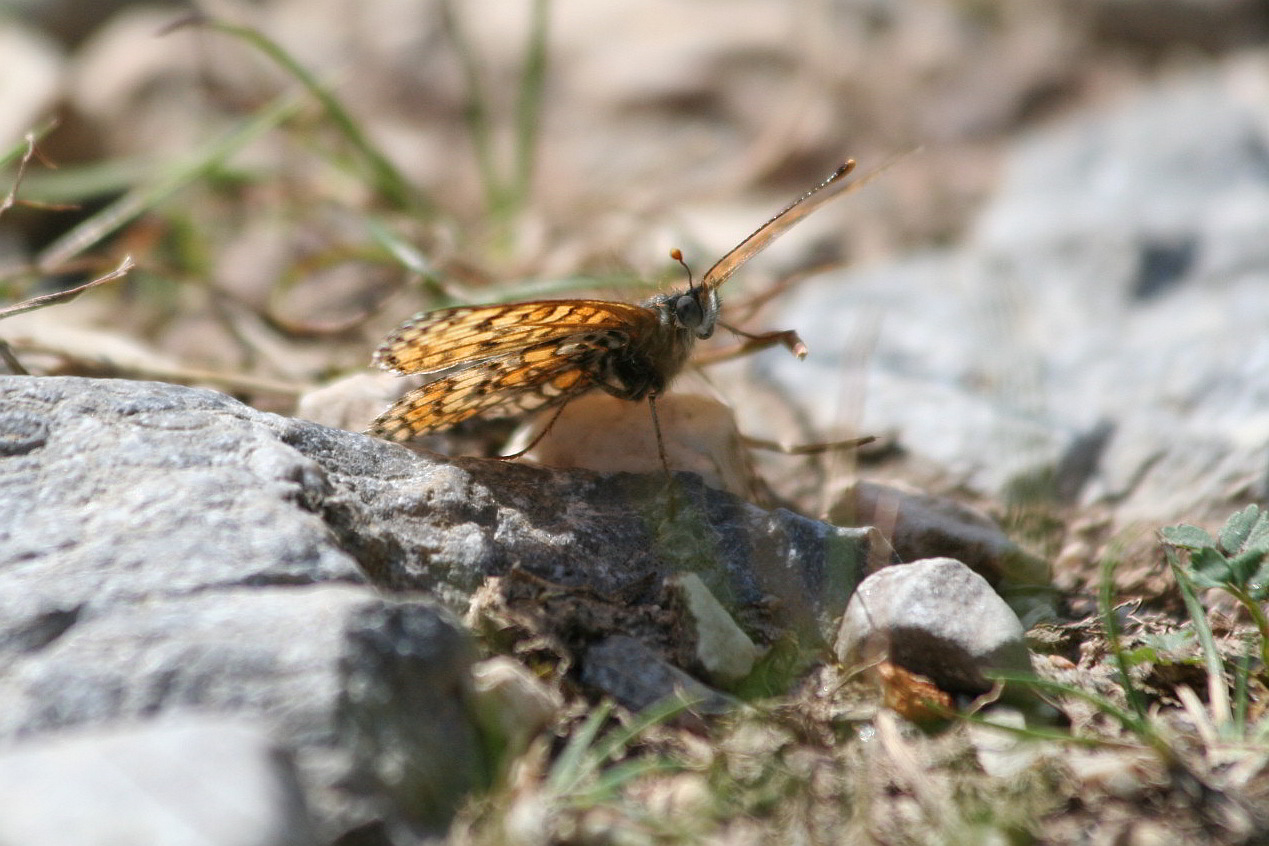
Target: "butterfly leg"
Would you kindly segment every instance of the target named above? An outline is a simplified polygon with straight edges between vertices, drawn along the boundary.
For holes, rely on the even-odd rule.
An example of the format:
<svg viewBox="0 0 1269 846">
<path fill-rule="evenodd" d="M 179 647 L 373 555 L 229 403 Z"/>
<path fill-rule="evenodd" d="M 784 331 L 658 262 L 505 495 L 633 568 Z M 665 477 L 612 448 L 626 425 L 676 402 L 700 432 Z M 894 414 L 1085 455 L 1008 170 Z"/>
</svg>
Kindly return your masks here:
<svg viewBox="0 0 1269 846">
<path fill-rule="evenodd" d="M 659 457 L 666 480 L 666 493 L 668 505 L 668 517 L 670 521 L 674 521 L 679 513 L 679 500 L 678 487 L 672 471 L 669 465 L 656 405 L 657 394 L 649 393 L 647 398 L 657 444 Z"/>
<path fill-rule="evenodd" d="M 564 402 L 556 409 L 547 423 L 539 433 L 535 435 L 528 445 L 522 449 L 512 454 L 493 456 L 494 459 L 502 461 L 510 461 L 518 459 L 534 448 L 545 436 L 553 427 L 568 404 Z"/>
<path fill-rule="evenodd" d="M 673 482 L 673 476 L 669 466 L 663 438 L 662 432 L 656 407 L 656 394 L 648 394 L 648 400 L 658 451 L 660 462 L 668 480 Z"/>
<path fill-rule="evenodd" d="M 736 335 L 746 339 L 741 343 L 728 349 L 724 349 L 708 355 L 698 355 L 695 360 L 699 364 L 712 364 L 778 345 L 782 345 L 800 359 L 805 358 L 808 353 L 808 349 L 795 330 L 782 330 L 753 334 L 720 322 L 719 325 Z"/>
</svg>

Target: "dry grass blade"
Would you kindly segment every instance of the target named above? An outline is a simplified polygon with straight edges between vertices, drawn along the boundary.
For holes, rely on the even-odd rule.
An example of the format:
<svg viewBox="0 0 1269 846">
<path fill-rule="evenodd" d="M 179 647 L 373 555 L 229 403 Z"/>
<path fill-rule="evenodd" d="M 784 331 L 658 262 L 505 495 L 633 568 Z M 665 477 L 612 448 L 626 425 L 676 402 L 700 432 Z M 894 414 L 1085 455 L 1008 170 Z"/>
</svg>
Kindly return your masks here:
<svg viewBox="0 0 1269 846">
<path fill-rule="evenodd" d="M 13 185 L 0 204 L 0 217 L 16 204 L 18 193 L 28 165 L 31 160 L 36 154 L 36 134 L 28 131 L 24 137 L 25 149 L 19 161 Z"/>
<path fill-rule="evenodd" d="M 32 298 L 0 309 L 0 320 L 61 303 L 71 301 L 89 289 L 123 278 L 135 265 L 130 255 L 125 257 L 113 271 L 74 288 Z"/>
<path fill-rule="evenodd" d="M 9 369 L 12 374 L 25 376 L 30 374 L 17 358 L 9 344 L 3 340 L 0 340 L 0 358 Z"/>
<path fill-rule="evenodd" d="M 80 373 L 90 373 L 97 377 L 120 378 L 149 381 L 158 381 L 196 386 L 211 386 L 222 391 L 272 395 L 295 398 L 314 388 L 314 384 L 297 381 L 286 381 L 226 371 L 164 365 L 160 363 L 144 363 L 124 362 L 105 357 L 87 357 L 52 345 L 25 343 L 15 346 L 19 352 L 61 357 L 63 364 Z"/>
<path fill-rule="evenodd" d="M 770 440 L 746 436 L 742 436 L 742 441 L 747 447 L 769 451 L 787 455 L 816 455 L 837 450 L 845 450 L 857 448 L 877 441 L 876 436 L 865 436 L 828 442 L 797 445 L 789 445 Z"/>
</svg>

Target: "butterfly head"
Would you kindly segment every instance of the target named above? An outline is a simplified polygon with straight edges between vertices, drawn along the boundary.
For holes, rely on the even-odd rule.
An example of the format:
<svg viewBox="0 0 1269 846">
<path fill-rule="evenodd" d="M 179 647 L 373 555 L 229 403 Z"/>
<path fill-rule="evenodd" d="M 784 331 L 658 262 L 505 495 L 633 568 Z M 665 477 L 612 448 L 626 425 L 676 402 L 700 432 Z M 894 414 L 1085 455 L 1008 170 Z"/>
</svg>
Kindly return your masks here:
<svg viewBox="0 0 1269 846">
<path fill-rule="evenodd" d="M 685 292 L 672 294 L 667 299 L 666 308 L 670 321 L 675 328 L 692 331 L 698 338 L 709 338 L 713 333 L 720 309 L 720 304 L 716 292 L 699 287 L 694 287 Z"/>
<path fill-rule="evenodd" d="M 709 338 L 713 333 L 720 312 L 720 302 L 715 288 L 702 285 L 696 285 L 693 281 L 690 269 L 683 261 L 680 251 L 676 249 L 671 251 L 671 256 L 682 265 L 688 274 L 689 287 L 686 291 L 673 293 L 657 298 L 656 305 L 662 314 L 662 320 L 677 329 L 691 332 L 697 337 L 703 339 Z"/>
</svg>

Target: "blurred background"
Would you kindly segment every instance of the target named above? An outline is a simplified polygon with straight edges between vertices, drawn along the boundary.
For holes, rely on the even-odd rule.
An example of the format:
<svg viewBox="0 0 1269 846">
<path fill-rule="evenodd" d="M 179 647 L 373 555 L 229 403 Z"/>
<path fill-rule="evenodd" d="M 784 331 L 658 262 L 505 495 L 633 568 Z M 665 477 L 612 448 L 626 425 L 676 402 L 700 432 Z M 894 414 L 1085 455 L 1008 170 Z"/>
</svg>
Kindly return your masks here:
<svg viewBox="0 0 1269 846">
<path fill-rule="evenodd" d="M 635 299 L 683 278 L 666 254 L 677 245 L 698 273 L 850 155 L 866 173 L 919 146 L 863 191 L 814 215 L 726 286 L 727 302 L 781 289 L 747 327 L 799 329 L 813 351 L 803 364 L 776 350 L 719 373 L 746 431 L 787 441 L 875 433 L 897 445 L 895 474 L 932 487 L 1007 501 L 1035 497 L 1151 519 L 1227 513 L 1229 503 L 1263 497 L 1269 406 L 1263 378 L 1269 308 L 1269 6 L 1256 0 L 495 0 L 276 0 L 158 3 L 4 0 L 0 8 L 0 153 L 8 192 L 32 132 L 38 145 L 0 222 L 0 297 L 8 303 L 102 275 L 129 253 L 138 265 L 126 278 L 69 303 L 4 322 L 0 335 L 26 371 L 161 379 L 215 387 L 263 409 L 292 414 L 301 396 L 365 367 L 379 338 L 415 311 L 459 303 L 589 294 Z"/>
</svg>

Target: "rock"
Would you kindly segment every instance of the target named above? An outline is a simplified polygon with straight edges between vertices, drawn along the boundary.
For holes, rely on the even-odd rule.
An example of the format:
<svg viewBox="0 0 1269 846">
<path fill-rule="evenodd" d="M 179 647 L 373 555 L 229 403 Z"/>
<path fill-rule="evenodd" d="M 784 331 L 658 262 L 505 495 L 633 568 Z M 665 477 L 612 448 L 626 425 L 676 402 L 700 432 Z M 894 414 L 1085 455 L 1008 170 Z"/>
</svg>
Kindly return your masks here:
<svg viewBox="0 0 1269 846">
<path fill-rule="evenodd" d="M 442 831 L 456 808 L 471 790 L 489 784 L 488 767 L 466 695 L 474 652 L 465 632 L 452 619 L 428 606 L 394 602 L 369 609 L 345 630 L 346 648 L 340 662 L 341 678 L 339 725 L 343 738 L 353 749 L 355 774 L 350 781 L 424 833 Z"/>
<path fill-rule="evenodd" d="M 985 670 L 1031 672 L 1022 626 L 1015 614 L 979 575 L 954 559 L 936 558 L 884 568 L 868 577 L 857 590 L 844 615 L 835 648 L 839 661 L 854 666 L 870 663 L 884 657 L 907 670 L 929 678 L 942 690 L 955 693 L 982 694 L 993 686 L 983 674 Z"/>
<path fill-rule="evenodd" d="M 1024 733 L 1027 728 L 1026 714 L 1022 710 L 1002 705 L 998 705 L 982 715 L 985 724 L 971 723 L 967 725 L 967 737 L 974 750 L 975 757 L 985 773 L 997 779 L 1012 779 L 1020 777 L 1034 768 L 1038 760 L 1054 753 L 1031 741 Z"/>
<path fill-rule="evenodd" d="M 441 799 L 479 783 L 481 747 L 454 683 L 471 660 L 455 630 L 427 605 L 387 603 L 368 588 L 336 584 L 250 587 L 191 586 L 187 580 L 178 593 L 87 602 L 74 613 L 43 616 L 44 630 L 22 642 L 9 639 L 0 686 L 0 737 L 10 738 L 195 711 L 249 720 L 294 755 L 321 830 L 332 834 L 385 813 L 389 818 L 414 809 L 421 800 L 416 795 L 406 804 L 381 803 L 365 779 L 389 761 L 408 760 L 416 779 L 442 779 Z M 360 634 L 388 614 L 432 622 L 395 645 L 396 653 L 369 664 Z M 376 738 L 390 736 L 402 721 L 444 739 L 429 744 L 410 736 L 390 749 Z M 427 665 L 411 659 L 409 651 L 430 650 L 440 657 Z M 368 711 L 375 716 L 374 732 L 355 731 Z M 366 689 L 376 694 L 372 709 L 355 694 Z"/>
<path fill-rule="evenodd" d="M 188 718 L 104 731 L 87 731 L 22 743 L 0 754 L 0 842 L 33 846 L 196 843 L 211 846 L 306 846 L 319 843 L 307 814 L 290 757 L 254 726 L 207 718 Z"/>
<path fill-rule="evenodd" d="M 582 674 L 583 682 L 607 694 L 624 707 L 637 712 L 674 696 L 691 703 L 688 710 L 695 713 L 721 713 L 739 704 L 705 685 L 666 661 L 653 650 L 633 638 L 622 635 L 614 635 L 591 648 L 584 658 Z"/>
<path fill-rule="evenodd" d="M 549 687 L 519 662 L 503 656 L 496 656 L 480 662 L 472 668 L 472 683 L 475 712 L 485 738 L 502 746 L 498 758 L 509 763 L 528 747 L 533 737 L 549 726 L 563 705 L 562 697 L 556 689 Z"/>
<path fill-rule="evenodd" d="M 752 360 L 758 379 L 814 404 L 808 411 L 817 430 L 830 431 L 839 414 L 827 385 L 858 364 L 841 341 L 882 320 L 869 361 L 861 432 L 896 432 L 900 447 L 943 468 L 947 483 L 1013 501 L 1036 496 L 1117 505 L 1124 520 L 1198 519 L 1196 503 L 1211 517 L 1264 492 L 1264 451 L 1269 439 L 1269 400 L 1260 363 L 1269 353 L 1263 327 L 1269 320 L 1269 155 L 1269 128 L 1262 119 L 1267 101 L 1262 57 L 1229 61 L 1219 73 L 1164 82 L 1141 97 L 1040 130 L 1018 142 L 1004 183 L 963 247 L 910 256 L 895 263 L 820 277 L 782 299 L 772 324 L 796 327 L 813 352 L 804 363 L 768 356 Z"/>
<path fill-rule="evenodd" d="M 0 740 L 199 711 L 248 721 L 293 755 L 319 838 L 330 839 L 352 829 L 434 831 L 465 793 L 491 774 L 472 710 L 471 648 L 451 616 L 410 593 L 393 602 L 382 590 L 422 591 L 460 610 L 490 577 L 520 574 L 558 597 L 573 589 L 596 602 L 577 604 L 580 614 L 602 606 L 653 623 L 668 616 L 665 579 L 690 570 L 751 631 L 824 639 L 871 560 L 890 551 L 872 530 L 840 529 L 783 511 L 766 512 L 681 474 L 670 498 L 664 476 L 597 475 L 475 459 L 446 459 L 354 434 L 254 411 L 219 393 L 164 384 L 70 378 L 0 377 L 0 608 Z M 621 661 L 604 667 L 603 656 L 659 654 L 637 642 L 594 647 L 613 631 L 595 628 L 578 641 L 590 677 L 621 691 Z M 622 701 L 635 702 L 691 678 L 658 656 Z M 676 654 L 677 627 L 648 628 Z"/>
<path fill-rule="evenodd" d="M 673 502 L 666 498 L 664 477 L 557 472 L 521 464 L 425 455 L 359 435 L 253 411 L 220 394 L 154 383 L 4 376 L 0 391 L 11 427 L 44 432 L 26 454 L 0 469 L 14 502 L 8 516 L 5 558 L 54 558 L 83 576 L 51 587 L 68 607 L 103 590 L 133 594 L 177 588 L 183 578 L 220 578 L 232 584 L 335 580 L 433 592 L 460 607 L 484 578 L 518 567 L 557 584 L 587 587 L 634 602 L 659 590 L 663 577 L 682 569 L 694 570 L 728 608 L 778 600 L 781 619 L 804 630 L 828 632 L 870 559 L 889 550 L 874 532 L 833 527 L 781 510 L 766 512 L 680 474 Z M 135 562 L 153 559 L 186 562 L 180 572 L 152 574 L 142 568 L 129 571 L 136 585 L 106 578 L 118 557 Z"/>
<path fill-rule="evenodd" d="M 451 812 L 458 793 L 481 782 L 484 754 L 462 694 L 472 657 L 455 623 L 429 604 L 384 600 L 352 556 L 340 548 L 320 511 L 332 488 L 322 466 L 286 444 L 268 422 L 284 423 L 215 393 L 147 383 L 10 377 L 0 379 L 0 593 L 0 739 L 198 711 L 249 720 L 294 755 L 320 833 L 331 836 L 382 817 L 436 822 Z M 431 796 L 392 797 L 375 782 L 389 760 L 407 760 L 416 782 L 444 775 Z M 373 730 L 357 729 L 368 709 L 374 713 Z M 371 705 L 352 693 L 370 690 Z"/>
<path fill-rule="evenodd" d="M 716 684 L 727 685 L 734 684 L 748 675 L 759 655 L 759 650 L 698 577 L 691 572 L 671 577 L 670 586 L 679 592 L 680 600 L 685 608 L 694 637 L 696 663 L 701 667 L 707 679 Z"/>
<path fill-rule="evenodd" d="M 908 561 L 937 557 L 954 557 L 995 585 L 1005 581 L 1017 584 L 1037 585 L 1049 583 L 1047 563 L 1023 550 L 1005 535 L 996 522 L 982 512 L 950 499 L 870 481 L 859 481 L 847 487 L 829 509 L 829 521 L 843 525 L 884 526 L 891 545 L 901 560 Z"/>
<path fill-rule="evenodd" d="M 547 466 L 561 468 L 579 467 L 605 472 L 662 473 L 655 428 L 646 402 L 633 403 L 601 393 L 592 393 L 570 403 L 526 457 Z M 743 498 L 754 500 L 758 487 L 752 465 L 730 408 L 701 389 L 684 388 L 685 375 L 670 392 L 657 399 L 657 417 L 670 470 L 697 473 L 710 486 Z M 546 413 L 531 420 L 505 449 L 509 454 L 528 445 L 552 416 Z"/>
</svg>

